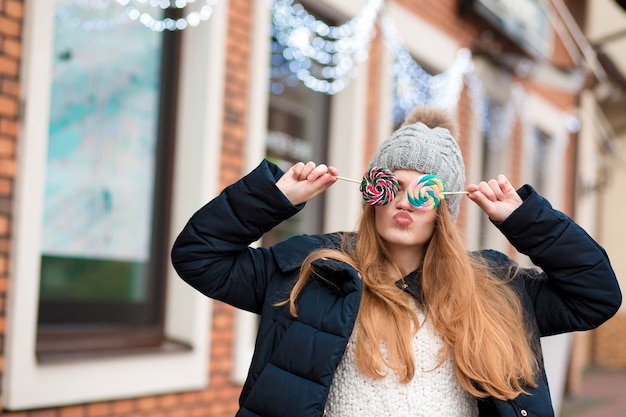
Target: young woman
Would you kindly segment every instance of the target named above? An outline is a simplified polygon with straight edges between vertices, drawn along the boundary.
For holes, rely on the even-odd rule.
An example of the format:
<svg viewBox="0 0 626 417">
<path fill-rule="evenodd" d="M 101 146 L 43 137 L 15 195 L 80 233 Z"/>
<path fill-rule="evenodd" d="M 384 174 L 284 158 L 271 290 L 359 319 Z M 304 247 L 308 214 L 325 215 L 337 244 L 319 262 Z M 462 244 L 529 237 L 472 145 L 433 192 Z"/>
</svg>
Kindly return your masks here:
<svg viewBox="0 0 626 417">
<path fill-rule="evenodd" d="M 467 186 L 468 198 L 479 206 L 518 251 L 529 256 L 538 268 L 522 268 L 504 254 L 490 250 L 467 252 L 454 222 L 459 210 L 461 195 L 448 195 L 434 210 L 421 210 L 410 203 L 406 192 L 413 180 L 428 173 L 439 176 L 450 191 L 462 191 L 465 181 L 463 160 L 445 112 L 417 111 L 380 147 L 369 165 L 386 167 L 394 173 L 399 185 L 395 198 L 381 206 L 365 205 L 357 232 L 293 237 L 268 249 L 248 247 L 276 225 L 298 212 L 305 203 L 334 184 L 339 173 L 336 168 L 312 163 L 297 163 L 285 173 L 267 160 L 195 213 L 177 238 L 172 251 L 173 264 L 183 279 L 206 296 L 261 315 L 255 352 L 240 398 L 239 417 L 314 416 L 343 417 L 366 416 L 554 416 L 543 363 L 539 337 L 557 333 L 593 329 L 611 317 L 621 305 L 621 293 L 605 251 L 571 219 L 553 208 L 528 185 L 516 191 L 504 176 Z"/>
</svg>

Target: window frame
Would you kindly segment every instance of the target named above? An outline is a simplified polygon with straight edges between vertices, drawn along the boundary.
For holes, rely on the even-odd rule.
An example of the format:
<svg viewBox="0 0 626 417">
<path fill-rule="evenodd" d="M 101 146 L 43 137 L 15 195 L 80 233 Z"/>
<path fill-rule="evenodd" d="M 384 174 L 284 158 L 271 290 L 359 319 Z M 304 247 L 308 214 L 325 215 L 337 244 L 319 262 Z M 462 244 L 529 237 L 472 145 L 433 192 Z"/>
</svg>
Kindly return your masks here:
<svg viewBox="0 0 626 417">
<path fill-rule="evenodd" d="M 367 110 L 365 105 L 359 106 L 353 103 L 366 103 L 368 84 L 368 61 L 359 64 L 359 77 L 350 80 L 350 84 L 342 91 L 332 96 L 329 115 L 329 132 L 327 154 L 328 161 L 321 161 L 338 168 L 342 175 L 357 178 L 361 176 L 364 162 L 364 142 Z M 271 9 L 255 1 L 250 72 L 250 95 L 248 112 L 246 168 L 247 173 L 258 165 L 266 151 L 267 118 L 269 107 L 270 47 Z M 361 200 L 357 192 L 354 199 L 347 201 L 346 192 L 354 192 L 354 184 L 342 184 L 338 183 L 325 192 L 324 220 L 323 231 L 345 230 L 351 226 L 356 226 L 355 221 L 361 211 Z M 259 316 L 237 309 L 235 323 L 234 365 L 232 372 L 232 379 L 238 383 L 244 383 L 254 350 L 254 343 Z M 323 10 L 335 10 L 341 15 L 355 17 L 366 4 L 366 0 L 349 0 L 339 3 L 328 0 L 318 0 Z M 345 159 L 345 155 L 355 156 Z"/>
<path fill-rule="evenodd" d="M 160 82 L 156 131 L 155 178 L 151 239 L 150 259 L 146 269 L 147 278 L 150 282 L 148 286 L 148 300 L 136 303 L 106 301 L 96 304 L 81 300 L 59 301 L 48 300 L 39 302 L 36 354 L 39 361 L 44 362 L 70 359 L 77 356 L 107 356 L 120 353 L 159 349 L 162 345 L 177 345 L 164 337 L 164 309 L 165 273 L 167 269 L 169 232 L 164 225 L 169 225 L 171 210 L 167 202 L 171 200 L 172 189 L 173 157 L 175 149 L 177 98 L 180 71 L 179 66 L 182 35 L 181 31 L 163 31 L 160 64 Z M 182 9 L 166 9 L 164 17 L 176 19 L 182 15 Z M 107 315 L 113 318 L 106 327 L 87 320 L 99 321 Z M 68 323 L 69 313 L 84 318 L 83 322 Z M 142 315 L 141 323 L 132 323 L 124 319 L 137 314 Z M 179 344 L 178 349 L 190 348 L 188 344 Z"/>
<path fill-rule="evenodd" d="M 171 265 L 167 267 L 165 283 L 164 337 L 186 344 L 191 348 L 186 350 L 175 349 L 169 344 L 160 345 L 156 350 L 120 353 L 106 358 L 76 357 L 71 361 L 38 362 L 35 355 L 42 211 L 49 109 L 54 15 L 54 1 L 38 4 L 26 3 L 24 13 L 23 53 L 20 94 L 22 108 L 18 141 L 18 160 L 13 204 L 12 241 L 9 277 L 11 288 L 7 296 L 7 314 L 3 382 L 3 407 L 11 411 L 143 396 L 171 392 L 202 389 L 208 384 L 208 368 L 211 301 L 180 280 Z M 210 20 L 183 33 L 176 148 L 174 156 L 172 197 L 170 203 L 169 246 L 194 211 L 217 192 L 223 107 L 224 61 L 228 1 L 217 2 Z"/>
<path fill-rule="evenodd" d="M 527 119 L 528 123 L 532 128 L 540 130 L 550 138 L 546 151 L 545 160 L 545 182 L 541 194 L 548 199 L 555 208 L 563 211 L 566 191 L 563 186 L 565 182 L 565 165 L 567 161 L 567 149 L 569 145 L 569 137 L 570 133 L 567 129 L 567 122 L 571 115 L 555 106 L 544 98 L 534 93 L 529 93 L 526 98 Z M 525 132 L 525 144 L 523 157 L 524 161 L 522 175 L 522 182 L 532 183 L 532 173 L 534 146 L 531 136 L 533 132 Z"/>
<path fill-rule="evenodd" d="M 495 178 L 501 173 L 506 173 L 510 176 L 510 171 L 511 164 L 513 136 L 514 132 L 509 132 L 511 136 L 504 138 L 502 142 L 494 146 L 489 139 L 489 131 L 483 131 L 481 141 L 482 162 L 480 168 L 480 178 L 485 179 Z M 499 230 L 493 226 L 487 216 L 482 215 L 479 219 L 479 230 L 478 243 L 480 248 L 492 248 L 506 253 L 508 246 L 508 242 Z M 493 111 L 495 109 L 502 111 L 510 104 L 498 102 L 496 98 L 490 96 L 488 100 L 490 108 L 486 116 L 490 124 L 495 125 L 494 121 L 498 118 L 499 113 Z"/>
</svg>

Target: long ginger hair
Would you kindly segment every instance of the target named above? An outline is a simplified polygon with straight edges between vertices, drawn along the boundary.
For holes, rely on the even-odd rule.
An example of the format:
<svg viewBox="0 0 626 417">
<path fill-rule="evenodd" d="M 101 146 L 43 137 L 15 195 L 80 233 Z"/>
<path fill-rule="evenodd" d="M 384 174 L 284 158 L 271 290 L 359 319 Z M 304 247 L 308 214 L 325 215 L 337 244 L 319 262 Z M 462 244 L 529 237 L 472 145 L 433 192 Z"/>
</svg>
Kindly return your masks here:
<svg viewBox="0 0 626 417">
<path fill-rule="evenodd" d="M 440 353 L 439 366 L 451 355 L 458 379 L 465 390 L 475 397 L 482 398 L 489 396 L 504 400 L 512 399 L 525 392 L 525 387 L 536 387 L 535 379 L 539 366 L 532 340 L 531 331 L 524 322 L 524 314 L 519 297 L 507 281 L 495 277 L 484 262 L 471 256 L 465 249 L 459 232 L 443 199 L 437 211 L 435 230 L 425 254 L 422 265 L 421 282 L 423 294 L 423 312 L 444 340 Z M 365 375 L 375 378 L 384 378 L 384 366 L 396 372 L 401 382 L 406 383 L 412 379 L 416 369 L 412 340 L 421 325 L 408 294 L 396 287 L 395 282 L 403 276 L 386 249 L 384 241 L 376 231 L 374 207 L 365 205 L 355 240 L 344 240 L 340 249 L 321 249 L 310 254 L 303 264 L 299 278 L 287 301 L 292 315 L 297 316 L 297 297 L 304 287 L 311 272 L 311 261 L 326 257 L 346 262 L 358 270 L 362 280 L 363 293 L 357 319 L 358 331 L 355 350 L 357 368 Z M 384 343 L 386 350 L 384 356 L 379 348 Z"/>
</svg>

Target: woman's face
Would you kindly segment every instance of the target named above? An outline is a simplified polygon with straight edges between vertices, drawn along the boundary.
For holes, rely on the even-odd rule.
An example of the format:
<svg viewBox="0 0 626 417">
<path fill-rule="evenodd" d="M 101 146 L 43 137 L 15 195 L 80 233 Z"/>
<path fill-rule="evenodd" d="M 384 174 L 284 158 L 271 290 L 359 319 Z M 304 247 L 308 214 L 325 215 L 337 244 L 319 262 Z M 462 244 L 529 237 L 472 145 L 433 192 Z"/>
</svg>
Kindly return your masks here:
<svg viewBox="0 0 626 417">
<path fill-rule="evenodd" d="M 423 253 L 434 232 L 436 215 L 436 210 L 418 210 L 409 203 L 407 196 L 407 189 L 414 178 L 424 175 L 415 171 L 402 169 L 394 171 L 399 183 L 399 189 L 394 199 L 385 206 L 375 206 L 375 225 L 378 233 L 386 242 L 391 253 L 397 250 L 415 249 L 419 252 Z"/>
</svg>

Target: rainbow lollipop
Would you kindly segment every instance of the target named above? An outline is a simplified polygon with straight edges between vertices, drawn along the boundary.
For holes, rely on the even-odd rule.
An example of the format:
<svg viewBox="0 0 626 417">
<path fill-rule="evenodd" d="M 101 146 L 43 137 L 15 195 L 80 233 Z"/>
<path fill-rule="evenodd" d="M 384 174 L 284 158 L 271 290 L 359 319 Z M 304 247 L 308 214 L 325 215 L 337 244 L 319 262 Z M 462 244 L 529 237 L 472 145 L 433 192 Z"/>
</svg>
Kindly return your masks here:
<svg viewBox="0 0 626 417">
<path fill-rule="evenodd" d="M 422 176 L 412 181 L 407 191 L 407 196 L 410 204 L 417 209 L 424 210 L 430 210 L 434 209 L 439 205 L 441 200 L 445 198 L 445 187 L 443 181 L 437 176 L 430 174 Z"/>
<path fill-rule="evenodd" d="M 393 200 L 398 190 L 399 185 L 396 177 L 391 170 L 381 167 L 375 166 L 368 170 L 360 184 L 360 189 L 364 201 L 370 205 L 381 206 L 387 204 Z"/>
</svg>

